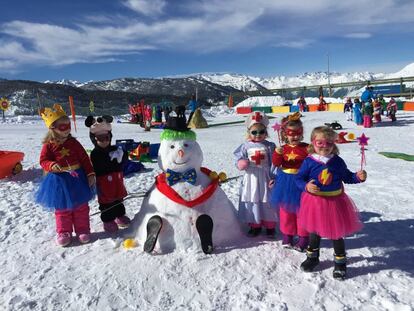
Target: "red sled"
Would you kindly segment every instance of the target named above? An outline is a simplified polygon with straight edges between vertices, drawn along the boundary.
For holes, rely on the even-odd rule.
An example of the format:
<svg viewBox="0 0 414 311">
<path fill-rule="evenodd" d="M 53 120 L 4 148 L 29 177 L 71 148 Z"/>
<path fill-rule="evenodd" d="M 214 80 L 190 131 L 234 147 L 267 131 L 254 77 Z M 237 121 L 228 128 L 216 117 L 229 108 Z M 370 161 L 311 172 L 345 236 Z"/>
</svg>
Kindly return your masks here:
<svg viewBox="0 0 414 311">
<path fill-rule="evenodd" d="M 24 157 L 24 153 L 23 152 L 13 151 L 1 151 L 0 149 L 0 179 L 15 175 L 21 172 L 22 170 L 22 166 L 21 161 L 22 161 Z"/>
</svg>

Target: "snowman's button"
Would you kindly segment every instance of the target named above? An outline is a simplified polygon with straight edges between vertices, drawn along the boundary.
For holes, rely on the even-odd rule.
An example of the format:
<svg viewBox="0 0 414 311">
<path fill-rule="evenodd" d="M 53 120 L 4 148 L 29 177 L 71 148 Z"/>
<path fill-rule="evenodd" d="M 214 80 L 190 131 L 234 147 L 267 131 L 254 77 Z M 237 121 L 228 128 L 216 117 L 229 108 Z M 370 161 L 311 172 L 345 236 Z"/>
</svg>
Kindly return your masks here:
<svg viewBox="0 0 414 311">
<path fill-rule="evenodd" d="M 109 176 L 107 177 L 108 181 L 110 181 L 111 182 L 113 178 L 111 177 L 113 176 Z"/>
</svg>

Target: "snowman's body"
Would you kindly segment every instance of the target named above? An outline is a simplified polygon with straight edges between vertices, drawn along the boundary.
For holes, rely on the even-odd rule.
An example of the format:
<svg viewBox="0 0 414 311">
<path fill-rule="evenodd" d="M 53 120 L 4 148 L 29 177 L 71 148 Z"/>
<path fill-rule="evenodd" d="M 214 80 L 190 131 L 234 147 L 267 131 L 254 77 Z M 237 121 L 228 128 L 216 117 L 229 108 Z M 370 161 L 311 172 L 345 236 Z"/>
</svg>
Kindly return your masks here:
<svg viewBox="0 0 414 311">
<path fill-rule="evenodd" d="M 201 150 L 197 142 L 184 140 L 176 141 L 162 141 L 159 153 L 159 165 L 164 172 L 170 169 L 179 172 L 185 172 L 191 169 L 195 169 L 197 176 L 194 184 L 181 180 L 170 186 L 163 185 L 174 191 L 186 202 L 183 204 L 173 198 L 168 197 L 160 187 L 155 184 L 144 201 L 134 223 L 137 232 L 136 238 L 141 246 L 147 238 L 146 225 L 151 216 L 157 215 L 161 217 L 163 222 L 162 228 L 159 234 L 155 250 L 162 253 L 170 252 L 174 250 L 200 250 L 200 239 L 196 227 L 197 218 L 204 213 L 212 218 L 214 224 L 212 237 L 214 246 L 220 246 L 231 245 L 241 234 L 234 206 L 229 200 L 224 192 L 217 184 L 217 180 L 212 179 L 205 170 L 200 168 L 203 159 Z M 207 191 L 209 195 L 202 195 Z"/>
</svg>

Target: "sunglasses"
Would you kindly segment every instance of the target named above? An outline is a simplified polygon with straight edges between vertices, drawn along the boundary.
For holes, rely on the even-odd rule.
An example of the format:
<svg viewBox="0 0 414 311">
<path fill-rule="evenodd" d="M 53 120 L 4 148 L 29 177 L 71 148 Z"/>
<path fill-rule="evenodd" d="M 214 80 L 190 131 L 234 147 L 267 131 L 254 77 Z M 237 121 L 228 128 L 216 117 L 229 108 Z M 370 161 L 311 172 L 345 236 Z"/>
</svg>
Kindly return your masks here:
<svg viewBox="0 0 414 311">
<path fill-rule="evenodd" d="M 284 131 L 286 136 L 301 136 L 303 133 L 303 129 L 301 128 L 299 129 L 294 130 L 290 129 L 287 129 Z"/>
<path fill-rule="evenodd" d="M 95 138 L 96 140 L 101 142 L 110 141 L 110 136 L 109 134 L 105 134 L 103 135 L 99 135 L 95 136 Z"/>
<path fill-rule="evenodd" d="M 60 124 L 54 127 L 54 129 L 56 129 L 63 132 L 71 129 L 71 124 L 69 123 L 63 123 L 61 124 Z"/>
<path fill-rule="evenodd" d="M 316 147 L 324 147 L 322 148 L 332 147 L 335 143 L 333 141 L 322 139 L 316 139 L 312 141 L 312 144 Z"/>
<path fill-rule="evenodd" d="M 250 134 L 255 136 L 258 135 L 262 135 L 266 133 L 266 130 L 262 130 L 258 131 L 256 130 L 252 130 L 254 131 L 250 131 Z"/>
</svg>

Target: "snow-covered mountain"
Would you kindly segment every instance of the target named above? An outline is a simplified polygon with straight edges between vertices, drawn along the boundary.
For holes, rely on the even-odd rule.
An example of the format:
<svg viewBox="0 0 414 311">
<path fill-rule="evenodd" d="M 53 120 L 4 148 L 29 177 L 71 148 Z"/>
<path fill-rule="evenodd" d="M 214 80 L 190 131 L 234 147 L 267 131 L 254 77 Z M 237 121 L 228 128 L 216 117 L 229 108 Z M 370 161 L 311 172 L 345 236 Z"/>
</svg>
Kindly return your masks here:
<svg viewBox="0 0 414 311">
<path fill-rule="evenodd" d="M 76 80 L 62 79 L 58 81 L 54 81 L 48 80 L 44 81 L 44 83 L 54 84 L 58 84 L 63 85 L 75 87 L 81 87 L 90 82 L 92 82 L 93 81 L 81 82 L 80 82 Z"/>
<path fill-rule="evenodd" d="M 265 85 L 264 87 L 260 80 L 256 80 L 252 77 L 240 74 L 220 73 L 214 73 L 212 74 L 198 74 L 197 77 L 199 79 L 208 81 L 217 84 L 225 86 L 229 86 L 244 92 L 249 91 L 267 90 Z"/>
<path fill-rule="evenodd" d="M 276 76 L 267 78 L 233 73 L 202 73 L 192 74 L 185 76 L 181 75 L 176 77 L 160 78 L 153 79 L 149 78 L 124 78 L 102 81 L 95 81 L 82 82 L 64 79 L 59 81 L 45 81 L 45 83 L 50 83 L 66 85 L 92 90 L 105 90 L 131 92 L 139 92 L 151 85 L 159 87 L 160 83 L 165 82 L 170 85 L 172 80 L 195 79 L 194 82 L 201 84 L 204 82 L 210 84 L 222 86 L 245 92 L 250 91 L 264 91 L 272 89 L 295 87 L 325 84 L 328 83 L 328 72 L 312 72 L 294 76 Z M 414 63 L 411 63 L 399 71 L 394 73 L 387 74 L 383 73 L 361 72 L 346 73 L 330 72 L 329 77 L 330 83 L 341 83 L 359 81 L 363 81 L 414 76 Z"/>
<path fill-rule="evenodd" d="M 197 92 L 199 102 L 203 105 L 223 102 L 229 94 L 233 95 L 236 104 L 246 99 L 247 95 L 240 92 L 256 91 L 260 95 L 276 95 L 269 91 L 273 89 L 328 84 L 328 76 L 327 72 L 313 72 L 290 77 L 286 76 L 278 76 L 265 78 L 239 74 L 225 73 L 200 73 L 183 76 L 156 78 L 122 78 L 109 80 L 81 82 L 73 80 L 47 81 L 43 82 L 0 79 L 0 94 L 5 94 L 17 108 L 16 113 L 35 113 L 40 105 L 52 104 L 57 102 L 66 103 L 69 95 L 76 99 L 79 113 L 83 114 L 89 111 L 89 101 L 94 100 L 96 107 L 106 113 L 110 108 L 112 113 L 126 112 L 128 105 L 143 98 L 149 103 L 158 103 L 164 101 L 171 101 L 177 104 L 186 104 L 193 94 Z M 389 74 L 364 72 L 344 73 L 338 73 L 334 72 L 329 75 L 330 83 L 337 83 L 374 80 L 381 79 L 414 76 L 414 62 L 397 72 Z M 343 88 L 334 88 L 331 97 L 359 96 L 363 89 L 359 86 Z M 291 100 L 303 95 L 307 97 L 316 97 L 318 94 L 317 90 L 307 90 L 305 94 L 301 91 L 277 94 L 284 97 L 275 101 L 282 103 L 284 99 Z M 414 82 L 404 83 L 409 88 L 413 88 Z"/>
<path fill-rule="evenodd" d="M 305 86 L 327 84 L 328 82 L 328 72 L 314 72 L 312 73 L 306 73 L 296 76 L 278 76 L 266 78 L 246 75 L 226 73 L 201 74 L 197 74 L 197 77 L 221 85 L 230 86 L 241 91 L 255 91 L 263 89 L 272 89 L 296 87 Z M 414 63 L 411 63 L 399 71 L 394 73 L 387 73 L 358 72 L 346 73 L 330 72 L 329 77 L 330 83 L 341 83 L 359 81 L 371 81 L 381 79 L 396 78 L 414 76 Z"/>
</svg>

